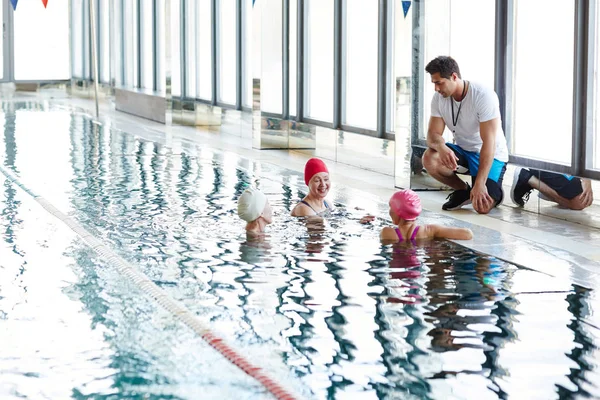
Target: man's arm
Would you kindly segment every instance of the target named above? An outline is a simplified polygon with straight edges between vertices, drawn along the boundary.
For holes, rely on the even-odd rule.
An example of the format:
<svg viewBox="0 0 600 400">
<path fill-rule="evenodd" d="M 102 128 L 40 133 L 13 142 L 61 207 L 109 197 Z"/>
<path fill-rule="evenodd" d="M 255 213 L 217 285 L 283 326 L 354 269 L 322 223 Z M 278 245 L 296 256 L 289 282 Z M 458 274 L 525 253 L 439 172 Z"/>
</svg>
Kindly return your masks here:
<svg viewBox="0 0 600 400">
<path fill-rule="evenodd" d="M 441 163 L 452 171 L 456 170 L 458 165 L 457 162 L 457 158 L 453 151 L 446 145 L 443 136 L 445 125 L 443 118 L 431 116 L 430 118 L 427 137 L 427 144 L 429 148 L 439 153 Z"/>
<path fill-rule="evenodd" d="M 439 152 L 441 147 L 445 146 L 445 142 L 443 137 L 443 133 L 445 128 L 445 124 L 443 118 L 431 116 L 430 118 L 427 136 L 427 143 L 428 147 L 434 150 Z"/>
</svg>

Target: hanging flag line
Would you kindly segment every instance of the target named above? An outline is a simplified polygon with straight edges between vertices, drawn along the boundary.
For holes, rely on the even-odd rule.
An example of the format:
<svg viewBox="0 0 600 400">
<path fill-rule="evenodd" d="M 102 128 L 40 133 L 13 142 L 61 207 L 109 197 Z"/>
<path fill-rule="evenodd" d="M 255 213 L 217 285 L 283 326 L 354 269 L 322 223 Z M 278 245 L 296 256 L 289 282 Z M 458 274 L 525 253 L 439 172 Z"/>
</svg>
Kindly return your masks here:
<svg viewBox="0 0 600 400">
<path fill-rule="evenodd" d="M 14 10 L 16 11 L 16 7 L 17 7 L 18 0 L 10 0 Z M 47 8 L 47 6 L 48 0 L 42 0 L 42 2 L 45 8 Z"/>
</svg>

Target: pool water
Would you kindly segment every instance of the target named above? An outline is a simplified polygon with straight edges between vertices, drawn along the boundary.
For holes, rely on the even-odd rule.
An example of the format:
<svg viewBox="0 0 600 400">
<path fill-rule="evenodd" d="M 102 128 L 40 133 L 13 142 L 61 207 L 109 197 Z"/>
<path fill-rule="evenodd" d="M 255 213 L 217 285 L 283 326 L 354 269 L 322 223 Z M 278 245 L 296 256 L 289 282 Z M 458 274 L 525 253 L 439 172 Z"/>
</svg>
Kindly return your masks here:
<svg viewBox="0 0 600 400">
<path fill-rule="evenodd" d="M 331 199 L 346 198 L 332 218 L 319 225 L 288 217 L 292 206 L 306 193 L 301 175 L 283 168 L 211 149 L 188 137 L 174 135 L 168 144 L 161 136 L 122 132 L 110 121 L 96 123 L 79 111 L 43 102 L 3 102 L 0 122 L 4 132 L 0 147 L 0 164 L 26 188 L 50 202 L 141 272 L 299 398 L 546 398 L 600 396 L 597 341 L 600 331 L 588 321 L 594 310 L 596 293 L 530 269 L 522 268 L 444 240 L 385 246 L 378 241 L 379 229 L 389 223 L 381 218 L 368 227 L 357 223 L 363 212 L 352 205 L 361 202 L 333 184 Z M 132 398 L 173 399 L 271 398 L 265 388 L 230 363 L 140 289 L 120 275 L 113 264 L 99 256 L 62 222 L 45 211 L 27 192 L 0 173 L 0 343 L 1 398 Z M 255 185 L 267 194 L 276 219 L 263 240 L 247 240 L 235 211 L 237 198 L 247 185 Z M 373 205 L 384 217 L 385 203 Z"/>
</svg>

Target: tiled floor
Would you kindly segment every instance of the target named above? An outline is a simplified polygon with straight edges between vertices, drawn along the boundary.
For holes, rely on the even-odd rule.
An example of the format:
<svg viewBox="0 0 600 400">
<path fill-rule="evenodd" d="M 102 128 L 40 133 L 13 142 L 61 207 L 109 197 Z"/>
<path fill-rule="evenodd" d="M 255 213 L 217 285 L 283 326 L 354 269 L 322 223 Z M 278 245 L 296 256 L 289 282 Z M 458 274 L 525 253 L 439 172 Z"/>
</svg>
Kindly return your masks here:
<svg viewBox="0 0 600 400">
<path fill-rule="evenodd" d="M 422 217 L 424 223 L 432 222 L 472 227 L 476 239 L 461 244 L 523 266 L 544 272 L 556 277 L 590 288 L 600 287 L 600 199 L 595 200 L 595 205 L 583 211 L 568 211 L 538 199 L 535 191 L 525 208 L 518 208 L 512 204 L 508 195 L 503 204 L 488 215 L 478 215 L 470 208 L 452 212 L 443 212 L 440 207 L 448 193 L 441 191 L 424 191 L 420 193 L 425 211 Z M 186 143 L 201 144 L 220 151 L 236 153 L 241 156 L 284 167 L 297 174 L 301 174 L 306 160 L 310 157 L 310 153 L 298 151 L 268 150 L 252 150 L 251 135 L 240 137 L 212 132 L 200 127 L 166 126 L 122 113 L 115 112 L 109 103 L 104 103 L 101 108 L 100 121 L 110 121 L 119 128 L 135 135 L 172 146 L 174 152 L 185 151 Z M 337 189 L 334 200 L 344 203 L 351 202 L 353 207 L 358 205 L 365 210 L 385 218 L 387 198 L 395 191 L 393 176 L 379 174 L 338 163 L 328 163 L 333 181 Z M 53 91 L 54 102 L 59 102 L 68 107 L 81 107 L 93 113 L 93 102 L 85 99 L 70 99 Z M 506 174 L 505 193 L 509 193 L 514 167 L 510 166 Z M 19 93 L 18 98 L 48 98 L 49 94 Z M 594 189 L 600 198 L 600 184 L 594 183 Z"/>
</svg>

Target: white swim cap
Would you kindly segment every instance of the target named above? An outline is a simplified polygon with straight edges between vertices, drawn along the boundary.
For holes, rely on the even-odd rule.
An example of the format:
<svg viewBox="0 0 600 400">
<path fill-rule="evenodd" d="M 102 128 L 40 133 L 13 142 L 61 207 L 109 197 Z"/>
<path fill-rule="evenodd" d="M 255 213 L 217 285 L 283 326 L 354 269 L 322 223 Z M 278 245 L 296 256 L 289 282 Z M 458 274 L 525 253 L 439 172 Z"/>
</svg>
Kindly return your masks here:
<svg viewBox="0 0 600 400">
<path fill-rule="evenodd" d="M 247 222 L 251 222 L 259 218 L 263 212 L 267 203 L 267 198 L 262 192 L 257 189 L 251 187 L 246 189 L 238 199 L 238 216 L 243 220 Z"/>
</svg>

